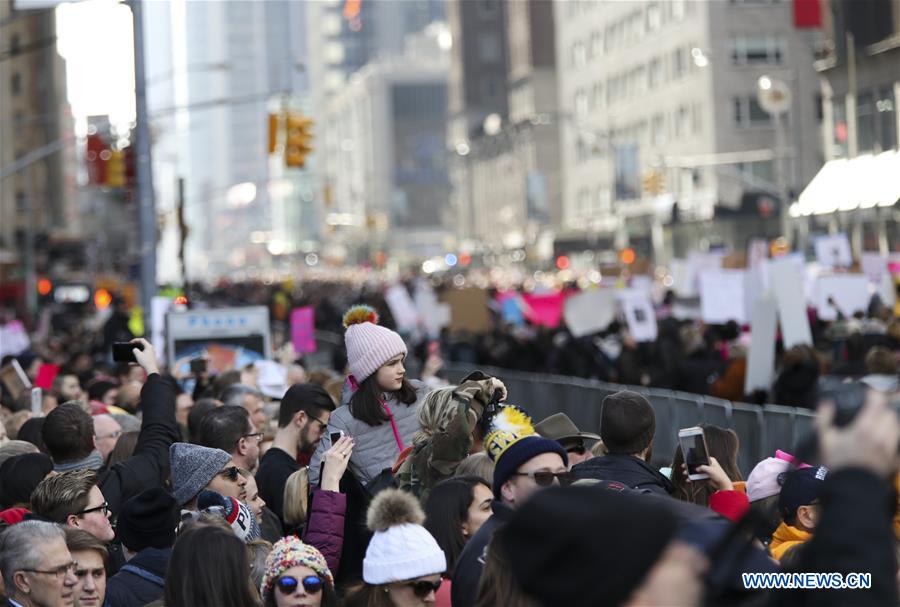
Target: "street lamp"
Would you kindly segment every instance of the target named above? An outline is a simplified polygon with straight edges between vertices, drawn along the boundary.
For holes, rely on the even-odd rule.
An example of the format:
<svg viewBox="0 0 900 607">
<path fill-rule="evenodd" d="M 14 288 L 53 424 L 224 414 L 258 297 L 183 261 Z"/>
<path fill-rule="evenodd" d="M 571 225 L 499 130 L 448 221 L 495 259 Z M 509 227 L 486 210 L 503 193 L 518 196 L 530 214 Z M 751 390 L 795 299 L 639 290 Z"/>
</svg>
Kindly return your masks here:
<svg viewBox="0 0 900 607">
<path fill-rule="evenodd" d="M 782 80 L 763 75 L 758 78 L 757 85 L 757 100 L 760 106 L 770 115 L 776 135 L 776 184 L 781 200 L 780 219 L 782 236 L 791 242 L 790 231 L 789 194 L 786 178 L 786 160 L 785 143 L 786 135 L 783 118 L 785 114 L 791 107 L 792 97 L 790 87 Z"/>
</svg>

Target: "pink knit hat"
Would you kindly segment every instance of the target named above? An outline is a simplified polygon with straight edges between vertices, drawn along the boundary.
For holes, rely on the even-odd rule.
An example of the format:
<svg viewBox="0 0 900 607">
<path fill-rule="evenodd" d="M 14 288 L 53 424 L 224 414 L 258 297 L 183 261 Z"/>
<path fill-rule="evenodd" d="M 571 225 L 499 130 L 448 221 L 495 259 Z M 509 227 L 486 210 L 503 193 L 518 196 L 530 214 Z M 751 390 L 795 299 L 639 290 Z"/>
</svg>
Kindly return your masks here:
<svg viewBox="0 0 900 607">
<path fill-rule="evenodd" d="M 377 324 L 378 316 L 373 308 L 363 305 L 358 305 L 349 309 L 344 315 L 343 322 L 345 329 L 345 342 L 350 373 L 359 384 L 396 356 L 407 354 L 407 347 L 400 335 L 393 331 Z"/>
<path fill-rule="evenodd" d="M 793 469 L 810 467 L 809 465 L 798 461 L 795 457 L 778 449 L 775 457 L 765 459 L 758 463 L 751 472 L 746 481 L 746 491 L 749 501 L 753 502 L 780 494 L 781 486 L 779 476 Z"/>
</svg>

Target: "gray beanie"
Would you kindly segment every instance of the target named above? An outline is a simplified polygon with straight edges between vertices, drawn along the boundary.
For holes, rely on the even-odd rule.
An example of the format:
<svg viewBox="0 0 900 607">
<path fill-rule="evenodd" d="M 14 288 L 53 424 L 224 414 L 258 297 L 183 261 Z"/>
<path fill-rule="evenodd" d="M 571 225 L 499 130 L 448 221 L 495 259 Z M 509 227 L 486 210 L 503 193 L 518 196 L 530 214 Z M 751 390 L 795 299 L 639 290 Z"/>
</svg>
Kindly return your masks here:
<svg viewBox="0 0 900 607">
<path fill-rule="evenodd" d="M 173 495 L 179 506 L 182 506 L 198 495 L 231 460 L 231 456 L 224 450 L 177 442 L 171 445 L 169 451 Z"/>
</svg>

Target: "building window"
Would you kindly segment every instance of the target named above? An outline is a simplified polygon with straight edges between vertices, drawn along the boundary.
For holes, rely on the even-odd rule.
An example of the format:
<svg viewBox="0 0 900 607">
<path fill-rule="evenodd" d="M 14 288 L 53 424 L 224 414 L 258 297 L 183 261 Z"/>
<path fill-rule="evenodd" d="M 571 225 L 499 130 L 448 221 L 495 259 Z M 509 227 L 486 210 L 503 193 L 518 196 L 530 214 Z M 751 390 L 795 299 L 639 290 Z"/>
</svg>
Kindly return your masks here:
<svg viewBox="0 0 900 607">
<path fill-rule="evenodd" d="M 880 126 L 879 131 L 879 138 L 881 150 L 886 150 L 891 149 L 897 146 L 898 137 L 896 121 L 896 101 L 894 97 L 893 90 L 889 87 L 885 87 L 880 90 L 878 97 L 875 103 L 875 108 L 878 122 Z"/>
<path fill-rule="evenodd" d="M 603 46 L 603 40 L 602 36 L 600 32 L 595 31 L 591 34 L 590 39 L 590 53 L 592 60 L 598 58 L 602 56 L 604 51 Z"/>
<path fill-rule="evenodd" d="M 482 33 L 478 38 L 479 59 L 485 63 L 496 63 L 500 61 L 501 56 L 500 42 L 496 34 L 490 33 Z"/>
<path fill-rule="evenodd" d="M 857 96 L 857 148 L 860 153 L 872 151 L 875 143 L 875 127 L 874 98 L 872 93 L 865 93 Z"/>
<path fill-rule="evenodd" d="M 694 103 L 692 106 L 692 130 L 694 135 L 698 135 L 702 133 L 702 117 L 703 109 L 701 103 Z"/>
<path fill-rule="evenodd" d="M 770 116 L 759 104 L 754 94 L 746 97 L 733 97 L 733 115 L 735 125 L 742 127 L 768 125 L 772 124 Z"/>
<path fill-rule="evenodd" d="M 499 5 L 498 0 L 478 0 L 478 11 L 479 17 L 486 20 L 488 19 L 492 19 L 497 16 Z"/>
<path fill-rule="evenodd" d="M 655 145 L 661 145 L 666 142 L 665 121 L 665 116 L 661 114 L 657 114 L 652 118 L 651 129 L 651 133 L 652 143 Z"/>
<path fill-rule="evenodd" d="M 640 182 L 638 156 L 638 147 L 634 144 L 617 145 L 614 150 L 615 160 L 615 200 L 632 200 L 640 198 Z"/>
<path fill-rule="evenodd" d="M 578 89 L 575 94 L 574 99 L 575 114 L 579 116 L 583 116 L 587 114 L 589 109 L 588 96 L 584 89 Z"/>
<path fill-rule="evenodd" d="M 593 100 L 594 108 L 599 108 L 603 106 L 603 98 L 604 94 L 603 85 L 601 82 L 595 82 L 592 88 L 592 96 Z"/>
<path fill-rule="evenodd" d="M 648 88 L 651 90 L 658 86 L 662 83 L 662 68 L 663 68 L 661 59 L 657 58 L 651 60 L 648 67 Z"/>
<path fill-rule="evenodd" d="M 485 100 L 493 100 L 497 98 L 499 90 L 498 84 L 496 79 L 492 78 L 487 78 L 482 81 L 482 92 Z"/>
<path fill-rule="evenodd" d="M 740 35 L 730 40 L 730 57 L 733 65 L 778 65 L 784 61 L 784 50 L 785 42 L 783 38 L 775 36 Z"/>
<path fill-rule="evenodd" d="M 16 207 L 18 211 L 23 212 L 27 210 L 27 200 L 26 195 L 24 191 L 17 191 L 15 195 Z"/>
<path fill-rule="evenodd" d="M 18 55 L 20 51 L 20 36 L 17 34 L 13 34 L 10 39 L 9 55 L 12 56 Z"/>
<path fill-rule="evenodd" d="M 572 63 L 574 67 L 579 68 L 584 67 L 587 60 L 585 44 L 579 41 L 573 44 L 571 52 L 572 54 Z"/>
<path fill-rule="evenodd" d="M 848 152 L 847 144 L 848 142 L 848 128 L 845 103 L 843 99 L 834 98 L 832 101 L 832 115 L 833 121 L 832 130 L 833 138 L 832 142 L 834 158 L 846 157 Z"/>
<path fill-rule="evenodd" d="M 655 32 L 662 28 L 662 11 L 659 2 L 652 2 L 647 6 L 646 13 L 646 28 L 647 32 Z"/>
<path fill-rule="evenodd" d="M 673 20 L 679 21 L 684 18 L 685 12 L 685 0 L 669 0 L 667 4 L 671 12 L 671 16 Z"/>
<path fill-rule="evenodd" d="M 684 48 L 680 48 L 675 50 L 672 56 L 672 77 L 677 80 L 685 75 L 687 66 L 687 54 Z"/>
<path fill-rule="evenodd" d="M 680 139 L 688 135 L 689 123 L 689 111 L 687 106 L 680 106 L 675 113 L 674 130 L 674 135 L 676 139 Z"/>
<path fill-rule="evenodd" d="M 746 163 L 738 163 L 737 168 L 744 182 L 754 189 L 769 189 L 775 186 L 775 176 L 774 165 L 772 160 Z"/>
<path fill-rule="evenodd" d="M 21 74 L 18 72 L 14 72 L 11 77 L 11 91 L 12 95 L 16 96 L 20 94 L 22 87 L 22 83 Z"/>
</svg>

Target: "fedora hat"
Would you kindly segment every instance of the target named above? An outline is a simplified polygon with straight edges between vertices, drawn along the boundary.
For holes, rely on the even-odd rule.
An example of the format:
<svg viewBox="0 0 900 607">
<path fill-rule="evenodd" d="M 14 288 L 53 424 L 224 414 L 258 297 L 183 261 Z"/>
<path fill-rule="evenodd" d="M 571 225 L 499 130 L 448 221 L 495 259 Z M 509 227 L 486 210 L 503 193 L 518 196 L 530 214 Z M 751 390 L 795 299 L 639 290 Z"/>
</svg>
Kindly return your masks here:
<svg viewBox="0 0 900 607">
<path fill-rule="evenodd" d="M 544 437 L 558 441 L 577 439 L 600 440 L 600 436 L 596 434 L 585 432 L 581 432 L 571 419 L 564 413 L 556 413 L 544 419 L 535 426 L 537 433 Z"/>
</svg>

